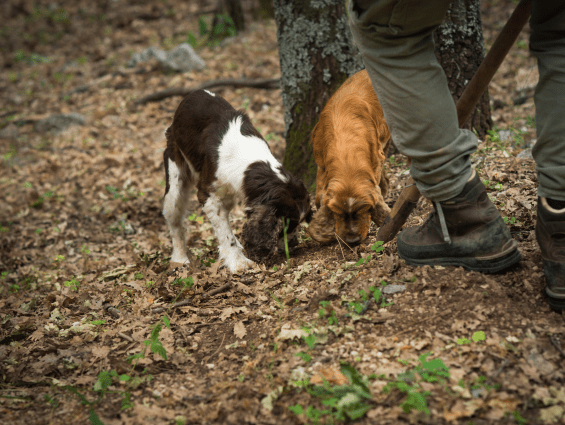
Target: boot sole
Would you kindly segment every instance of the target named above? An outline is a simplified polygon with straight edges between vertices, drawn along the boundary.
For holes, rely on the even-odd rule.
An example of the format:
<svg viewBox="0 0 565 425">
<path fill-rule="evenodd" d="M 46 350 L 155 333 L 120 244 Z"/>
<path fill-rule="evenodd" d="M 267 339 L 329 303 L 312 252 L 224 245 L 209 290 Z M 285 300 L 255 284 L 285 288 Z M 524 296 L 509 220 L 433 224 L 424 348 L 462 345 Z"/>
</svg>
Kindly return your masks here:
<svg viewBox="0 0 565 425">
<path fill-rule="evenodd" d="M 551 309 L 557 312 L 560 312 L 565 310 L 565 300 L 551 297 L 548 296 L 548 303 Z"/>
<path fill-rule="evenodd" d="M 561 298 L 554 297 L 550 290 L 546 287 L 545 291 L 548 298 L 548 302 L 551 309 L 558 312 L 565 310 L 565 299 Z"/>
<path fill-rule="evenodd" d="M 427 259 L 416 259 L 408 258 L 399 253 L 399 255 L 408 265 L 417 266 L 421 266 L 428 265 L 433 266 L 437 265 L 444 266 L 460 266 L 470 270 L 485 273 L 495 273 L 503 270 L 515 264 L 521 260 L 521 255 L 517 248 L 519 244 L 513 240 L 510 246 L 502 252 L 495 255 L 484 257 L 443 257 Z"/>
</svg>

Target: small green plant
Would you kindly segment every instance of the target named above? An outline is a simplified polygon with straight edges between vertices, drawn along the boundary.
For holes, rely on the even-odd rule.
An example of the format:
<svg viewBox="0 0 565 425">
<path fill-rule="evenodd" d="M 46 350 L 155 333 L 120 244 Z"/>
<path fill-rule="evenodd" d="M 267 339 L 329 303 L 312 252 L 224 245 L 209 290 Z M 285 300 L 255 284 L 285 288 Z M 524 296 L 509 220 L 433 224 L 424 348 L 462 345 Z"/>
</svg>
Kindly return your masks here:
<svg viewBox="0 0 565 425">
<path fill-rule="evenodd" d="M 383 244 L 384 246 L 384 242 L 382 241 L 377 241 L 369 248 L 376 253 L 379 253 L 383 251 L 384 249 Z"/>
<path fill-rule="evenodd" d="M 514 422 L 520 425 L 524 425 L 528 423 L 528 420 L 522 417 L 519 411 L 518 410 L 514 410 L 512 413 L 512 415 Z"/>
<path fill-rule="evenodd" d="M 526 119 L 526 125 L 533 128 L 534 129 L 536 129 L 536 117 L 527 116 Z"/>
<path fill-rule="evenodd" d="M 107 185 L 105 188 L 107 192 L 109 192 L 113 197 L 113 199 L 117 199 L 122 198 L 122 195 L 118 193 L 118 189 L 110 185 Z"/>
<path fill-rule="evenodd" d="M 200 224 L 203 224 L 204 218 L 201 216 L 196 216 L 198 215 L 194 213 L 189 216 L 188 215 L 188 220 L 191 221 L 195 221 Z"/>
<path fill-rule="evenodd" d="M 321 419 L 325 418 L 325 423 L 332 423 L 336 421 L 356 420 L 364 416 L 371 407 L 372 396 L 369 387 L 369 378 L 360 374 L 354 367 L 347 363 L 341 363 L 341 373 L 348 379 L 349 383 L 337 386 L 333 386 L 324 380 L 322 385 L 311 385 L 307 382 L 303 383 L 306 391 L 320 401 L 328 409 L 318 409 L 312 406 L 303 407 L 301 404 L 297 404 L 288 408 L 296 415 L 304 414 L 311 422 L 316 424 L 321 422 Z"/>
<path fill-rule="evenodd" d="M 204 260 L 200 260 L 202 265 L 203 264 L 206 267 L 210 267 L 217 261 L 211 258 L 210 259 Z"/>
<path fill-rule="evenodd" d="M 310 334 L 306 336 L 302 336 L 302 338 L 306 343 L 310 349 L 313 349 L 316 344 L 317 340 L 315 335 L 311 334 Z"/>
<path fill-rule="evenodd" d="M 419 356 L 420 365 L 412 369 L 398 375 L 396 380 L 388 383 L 382 390 L 387 394 L 395 389 L 406 395 L 406 397 L 400 406 L 405 413 L 409 413 L 414 409 L 423 412 L 428 416 L 430 413 L 427 404 L 427 398 L 430 394 L 430 392 L 422 390 L 418 382 L 439 383 L 444 384 L 450 377 L 449 370 L 440 359 L 426 360 L 432 353 L 428 353 Z"/>
<path fill-rule="evenodd" d="M 283 233 L 285 249 L 285 253 L 286 255 L 287 261 L 290 259 L 289 252 L 287 236 L 287 232 L 290 224 L 290 220 L 289 218 L 287 222 L 285 217 L 283 217 Z"/>
<path fill-rule="evenodd" d="M 308 353 L 302 352 L 298 352 L 300 353 L 296 353 L 295 356 L 299 357 L 306 363 L 308 363 L 312 358 Z"/>
<path fill-rule="evenodd" d="M 197 39 L 195 35 L 191 32 L 189 31 L 187 35 L 187 40 L 186 40 L 188 44 L 195 48 L 197 47 Z"/>
<path fill-rule="evenodd" d="M 517 225 L 521 224 L 514 216 L 510 217 L 506 216 L 504 216 L 502 217 L 504 222 L 509 225 Z"/>
<path fill-rule="evenodd" d="M 35 201 L 31 204 L 31 207 L 36 208 L 40 208 L 43 204 L 45 200 L 54 196 L 54 193 L 50 190 L 45 193 L 45 194 L 41 196 Z"/>
<path fill-rule="evenodd" d="M 26 54 L 21 50 L 15 52 L 14 58 L 16 62 L 24 62 L 29 65 L 33 65 L 41 63 L 47 63 L 51 61 L 48 57 L 42 56 L 36 53 Z"/>
<path fill-rule="evenodd" d="M 371 256 L 370 254 L 364 258 L 360 258 L 355 264 L 355 266 L 358 266 L 366 264 L 371 261 Z"/>
<path fill-rule="evenodd" d="M 321 319 L 327 317 L 328 321 L 329 326 L 334 326 L 338 324 L 338 318 L 334 309 L 331 308 L 331 302 L 327 301 L 320 301 L 319 304 L 321 307 L 318 311 L 319 316 Z M 329 312 L 327 311 L 330 310 Z"/>
<path fill-rule="evenodd" d="M 143 279 L 143 277 L 144 277 L 142 273 L 138 272 L 134 274 L 134 279 L 139 280 Z"/>
<path fill-rule="evenodd" d="M 159 339 L 159 335 L 162 329 L 161 323 L 168 328 L 171 328 L 170 320 L 166 313 L 157 324 L 155 324 L 151 331 L 150 338 L 142 342 L 145 348 L 139 353 L 128 357 L 127 361 L 132 365 L 132 370 L 134 369 L 140 359 L 145 357 L 146 348 L 149 347 L 152 352 L 161 356 L 165 360 L 167 360 L 167 354 L 166 350 Z M 182 285 L 182 289 L 174 299 L 171 305 L 176 301 L 185 290 L 190 288 L 195 284 L 193 279 L 191 276 L 186 278 L 178 278 L 171 284 L 178 284 Z"/>
<path fill-rule="evenodd" d="M 80 286 L 80 282 L 73 276 L 70 281 L 65 281 L 64 284 L 65 287 L 69 287 L 72 291 L 78 291 L 78 290 Z"/>
</svg>

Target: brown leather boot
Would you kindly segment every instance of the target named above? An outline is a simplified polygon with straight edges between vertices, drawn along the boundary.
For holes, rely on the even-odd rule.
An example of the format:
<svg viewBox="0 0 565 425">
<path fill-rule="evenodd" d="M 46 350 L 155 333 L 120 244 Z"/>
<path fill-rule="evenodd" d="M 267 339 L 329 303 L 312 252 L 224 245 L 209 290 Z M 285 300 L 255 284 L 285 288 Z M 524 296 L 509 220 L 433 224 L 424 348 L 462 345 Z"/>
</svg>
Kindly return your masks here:
<svg viewBox="0 0 565 425">
<path fill-rule="evenodd" d="M 536 238 L 540 247 L 541 251 L 546 284 L 546 292 L 549 298 L 549 303 L 551 308 L 558 311 L 565 310 L 565 209 L 556 210 L 549 205 L 546 198 L 538 198 L 536 230 Z"/>
<path fill-rule="evenodd" d="M 421 226 L 406 229 L 400 233 L 397 239 L 398 254 L 409 264 L 417 266 L 426 265 L 461 266 L 471 270 L 489 273 L 495 273 L 517 263 L 521 258 L 517 242 L 513 240 L 507 227 L 493 203 L 489 199 L 485 188 L 476 172 L 474 177 L 466 184 L 462 192 L 457 196 L 448 200 L 434 203 L 434 210 Z"/>
</svg>

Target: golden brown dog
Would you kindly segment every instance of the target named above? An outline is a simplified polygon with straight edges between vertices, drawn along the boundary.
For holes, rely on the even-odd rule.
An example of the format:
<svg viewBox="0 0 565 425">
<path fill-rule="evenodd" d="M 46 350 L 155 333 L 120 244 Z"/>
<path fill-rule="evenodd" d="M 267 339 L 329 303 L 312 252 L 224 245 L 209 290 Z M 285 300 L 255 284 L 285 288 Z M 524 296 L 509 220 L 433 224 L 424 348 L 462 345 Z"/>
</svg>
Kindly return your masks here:
<svg viewBox="0 0 565 425">
<path fill-rule="evenodd" d="M 317 174 L 316 204 L 317 210 L 307 232 L 317 241 L 324 243 L 333 240 L 336 236 L 347 243 L 361 242 L 366 238 L 370 227 L 371 220 L 380 226 L 390 211 L 383 198 L 388 189 L 388 180 L 384 168 L 385 153 L 390 137 L 380 104 L 374 91 L 367 72 L 363 70 L 349 77 L 330 99 L 322 111 L 320 118 L 312 133 L 312 144 L 318 169 Z"/>
</svg>

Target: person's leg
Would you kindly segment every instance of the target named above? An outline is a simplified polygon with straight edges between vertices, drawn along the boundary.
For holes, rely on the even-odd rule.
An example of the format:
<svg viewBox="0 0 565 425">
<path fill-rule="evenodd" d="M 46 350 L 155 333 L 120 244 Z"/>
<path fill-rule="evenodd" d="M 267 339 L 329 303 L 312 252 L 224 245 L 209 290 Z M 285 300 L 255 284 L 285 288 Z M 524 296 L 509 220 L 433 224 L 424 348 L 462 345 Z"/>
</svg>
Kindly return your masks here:
<svg viewBox="0 0 565 425">
<path fill-rule="evenodd" d="M 537 163 L 538 181 L 538 215 L 536 225 L 536 236 L 541 250 L 546 281 L 546 289 L 551 307 L 558 310 L 565 310 L 565 1 L 560 0 L 533 1 L 530 23 L 531 30 L 530 43 L 530 50 L 538 58 L 539 80 L 535 94 L 537 141 L 533 149 L 533 156 Z"/>
<path fill-rule="evenodd" d="M 351 0 L 348 10 L 353 37 L 359 49 L 381 105 L 394 142 L 400 152 L 412 159 L 411 173 L 422 195 L 434 202 L 434 211 L 421 227 L 405 229 L 397 238 L 398 253 L 408 264 L 417 265 L 431 264 L 463 266 L 473 270 L 495 272 L 516 263 L 521 257 L 517 247 L 500 215 L 488 197 L 484 186 L 472 168 L 469 155 L 477 149 L 477 138 L 471 131 L 459 129 L 455 104 L 448 88 L 446 77 L 435 56 L 432 32 L 441 24 L 450 0 L 421 1 L 417 0 Z"/>
<path fill-rule="evenodd" d="M 401 153 L 411 158 L 411 173 L 422 195 L 433 201 L 441 201 L 454 197 L 461 192 L 472 172 L 469 155 L 477 149 L 477 138 L 471 131 L 459 129 L 455 104 L 449 90 L 445 73 L 436 59 L 432 32 L 444 19 L 450 0 L 423 1 L 417 0 L 385 0 L 375 1 L 351 0 L 349 9 L 350 25 L 354 40 L 362 55 L 364 63 L 384 111 L 384 115 L 395 145 Z"/>
</svg>

